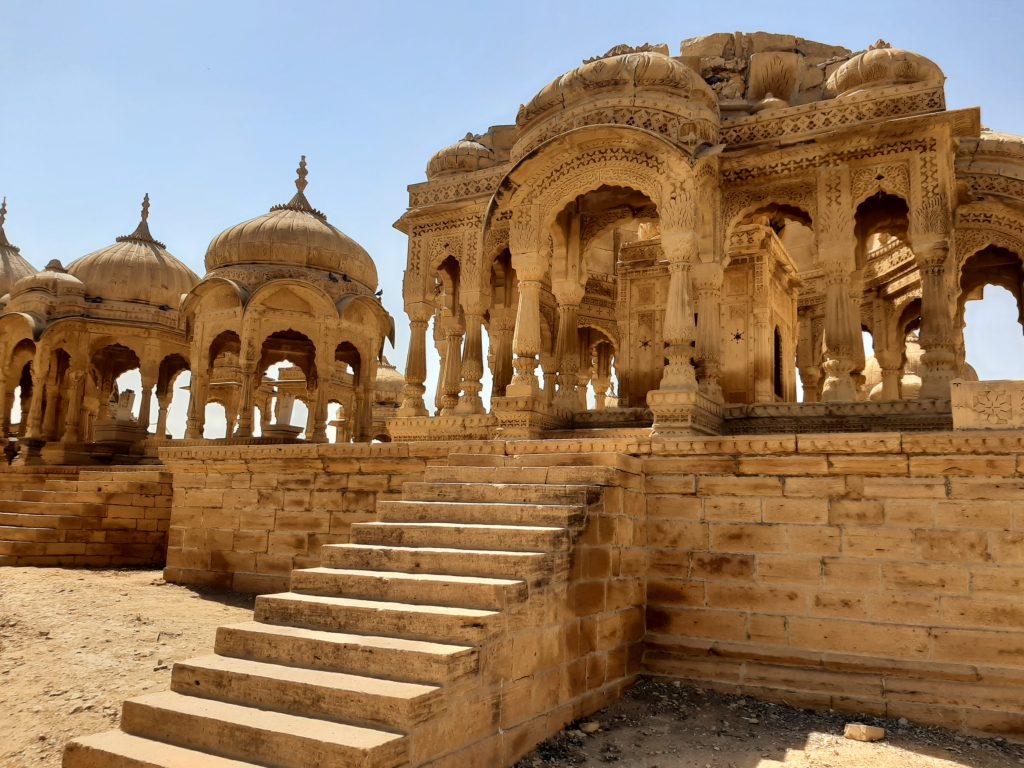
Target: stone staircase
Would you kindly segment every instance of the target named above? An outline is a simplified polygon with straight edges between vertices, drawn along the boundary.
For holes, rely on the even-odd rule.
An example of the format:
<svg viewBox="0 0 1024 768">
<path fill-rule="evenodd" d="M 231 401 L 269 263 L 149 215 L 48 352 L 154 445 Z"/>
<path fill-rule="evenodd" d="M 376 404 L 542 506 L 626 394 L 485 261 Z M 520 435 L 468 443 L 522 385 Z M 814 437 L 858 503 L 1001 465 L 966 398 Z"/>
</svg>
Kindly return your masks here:
<svg viewBox="0 0 1024 768">
<path fill-rule="evenodd" d="M 490 767 L 509 765 L 544 738 L 618 694 L 626 678 L 590 680 L 579 673 L 579 625 L 569 598 L 574 542 L 602 501 L 601 489 L 591 482 L 551 482 L 548 467 L 473 466 L 481 457 L 450 457 L 448 467 L 429 467 L 424 482 L 407 482 L 401 501 L 380 501 L 377 521 L 353 525 L 351 543 L 323 547 L 321 567 L 292 571 L 290 592 L 258 597 L 253 621 L 219 628 L 214 654 L 174 665 L 170 691 L 132 699 L 124 704 L 120 730 L 78 739 L 66 746 L 64 768 L 227 768 L 231 766 L 391 768 L 399 766 Z"/>
<path fill-rule="evenodd" d="M 170 476 L 166 472 L 131 467 L 105 470 L 83 470 L 55 467 L 12 469 L 2 474 L 0 502 L 0 565 L 93 567 L 162 564 L 165 555 L 171 496 Z"/>
</svg>

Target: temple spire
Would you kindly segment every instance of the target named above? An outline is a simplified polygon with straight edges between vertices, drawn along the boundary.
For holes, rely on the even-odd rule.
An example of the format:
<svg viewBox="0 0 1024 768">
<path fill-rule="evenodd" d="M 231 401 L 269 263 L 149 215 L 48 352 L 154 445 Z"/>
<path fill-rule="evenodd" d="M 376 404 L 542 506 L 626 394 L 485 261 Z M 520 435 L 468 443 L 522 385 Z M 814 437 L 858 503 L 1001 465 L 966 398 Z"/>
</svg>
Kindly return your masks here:
<svg viewBox="0 0 1024 768">
<path fill-rule="evenodd" d="M 0 205 L 0 246 L 19 250 L 9 242 L 4 231 L 4 227 L 7 211 L 6 197 L 4 196 Z"/>
<path fill-rule="evenodd" d="M 157 245 L 164 248 L 164 244 L 154 239 L 149 229 L 148 222 L 150 203 L 149 195 L 146 193 L 142 201 L 140 222 L 136 229 L 129 235 L 123 235 L 115 239 L 119 242 L 129 241 Z"/>
<path fill-rule="evenodd" d="M 271 211 L 285 209 L 310 213 L 326 222 L 326 216 L 321 212 L 313 208 L 306 197 L 304 191 L 308 185 L 308 172 L 305 154 L 301 155 L 299 165 L 296 171 L 297 176 L 294 182 L 297 190 L 295 194 L 288 203 L 274 206 Z"/>
</svg>

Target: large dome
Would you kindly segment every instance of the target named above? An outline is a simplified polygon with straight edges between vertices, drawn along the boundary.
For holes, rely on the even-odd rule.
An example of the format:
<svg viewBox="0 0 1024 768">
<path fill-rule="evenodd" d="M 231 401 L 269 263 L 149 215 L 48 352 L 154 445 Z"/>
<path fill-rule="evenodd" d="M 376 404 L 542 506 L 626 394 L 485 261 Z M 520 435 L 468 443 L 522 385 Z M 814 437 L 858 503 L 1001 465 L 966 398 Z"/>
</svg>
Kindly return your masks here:
<svg viewBox="0 0 1024 768">
<path fill-rule="evenodd" d="M 178 309 L 182 295 L 189 292 L 199 281 L 198 276 L 169 252 L 163 244 L 152 237 L 148 226 L 149 194 L 144 197 L 141 222 L 132 234 L 118 237 L 113 245 L 79 258 L 68 266 L 67 271 L 84 283 L 89 294 L 106 300 L 138 302 Z"/>
<path fill-rule="evenodd" d="M 9 293 L 16 282 L 25 277 L 33 274 L 37 271 L 21 256 L 20 249 L 9 242 L 4 231 L 4 226 L 7 210 L 6 199 L 5 197 L 0 205 L 0 295 Z"/>
<path fill-rule="evenodd" d="M 304 155 L 298 168 L 297 192 L 288 203 L 275 206 L 266 214 L 231 227 L 213 239 L 208 248 L 205 260 L 207 270 L 240 265 L 273 265 L 305 267 L 323 270 L 360 283 L 371 291 L 375 291 L 378 283 L 376 267 L 366 250 L 340 230 L 328 223 L 325 215 L 311 206 L 304 194 L 307 173 Z"/>
<path fill-rule="evenodd" d="M 868 49 L 854 56 L 837 68 L 829 77 L 825 86 L 826 94 L 832 96 L 844 96 L 864 89 L 921 83 L 943 84 L 945 77 L 938 65 L 922 55 L 909 51 L 894 48 L 880 39 Z"/>
</svg>

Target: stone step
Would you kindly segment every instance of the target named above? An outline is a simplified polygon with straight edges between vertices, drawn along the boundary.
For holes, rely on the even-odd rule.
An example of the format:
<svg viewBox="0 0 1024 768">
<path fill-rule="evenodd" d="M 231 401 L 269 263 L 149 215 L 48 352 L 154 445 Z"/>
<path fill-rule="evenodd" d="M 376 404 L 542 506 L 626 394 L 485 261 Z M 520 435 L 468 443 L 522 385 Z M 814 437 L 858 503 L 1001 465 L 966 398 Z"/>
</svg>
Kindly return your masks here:
<svg viewBox="0 0 1024 768">
<path fill-rule="evenodd" d="M 585 509 L 580 505 L 557 505 L 517 503 L 452 502 L 438 501 L 382 500 L 377 502 L 377 511 L 379 519 L 386 522 L 446 522 L 476 524 L 528 525 L 569 527 L 581 524 L 585 518 Z"/>
<path fill-rule="evenodd" d="M 0 511 L 0 527 L 28 527 L 58 529 L 62 530 L 79 529 L 83 528 L 83 517 L 66 515 L 21 513 Z"/>
<path fill-rule="evenodd" d="M 420 501 L 504 502 L 542 504 L 585 504 L 592 500 L 597 500 L 598 490 L 589 486 L 557 484 L 519 484 L 477 483 L 436 483 L 415 481 L 405 483 L 402 488 L 403 498 L 407 500 Z"/>
<path fill-rule="evenodd" d="M 407 760 L 407 740 L 402 735 L 380 730 L 263 710 L 170 692 L 160 692 L 125 701 L 122 714 L 122 729 L 127 733 L 238 760 L 247 760 L 283 768 L 396 768 Z"/>
<path fill-rule="evenodd" d="M 437 642 L 478 645 L 489 635 L 500 614 L 496 611 L 368 600 L 353 598 L 307 595 L 291 592 L 257 597 L 254 616 L 259 622 L 322 629 L 427 640 Z"/>
<path fill-rule="evenodd" d="M 73 740 L 66 745 L 62 764 L 63 768 L 254 768 L 255 763 L 237 761 L 131 735 L 121 731 L 108 731 Z"/>
<path fill-rule="evenodd" d="M 537 552 L 551 552 L 563 546 L 568 538 L 568 529 L 561 527 L 489 524 L 472 524 L 445 522 L 367 522 L 353 524 L 351 528 L 351 543 L 414 547 L 436 547 L 445 548 Z"/>
<path fill-rule="evenodd" d="M 462 645 L 445 644 L 391 637 L 349 634 L 338 632 L 251 622 L 220 626 L 216 635 L 215 652 L 220 655 L 312 669 L 360 674 L 391 679 L 440 684 L 456 680 L 479 670 L 478 649 Z"/>
<path fill-rule="evenodd" d="M 307 594 L 334 595 L 411 603 L 499 610 L 526 600 L 528 591 L 526 582 L 520 580 L 350 569 L 339 569 L 321 567 L 291 571 L 291 591 Z"/>
<path fill-rule="evenodd" d="M 549 577 L 556 557 L 550 553 L 460 549 L 456 548 L 399 547 L 364 544 L 323 545 L 320 558 L 324 567 L 361 570 L 392 571 L 441 575 L 472 576 L 499 578 L 515 577 L 533 582 L 538 578 Z"/>
<path fill-rule="evenodd" d="M 62 532 L 54 528 L 0 525 L 0 541 L 13 542 L 52 543 L 62 541 Z"/>
<path fill-rule="evenodd" d="M 353 674 L 301 668 L 216 655 L 209 655 L 176 663 L 173 667 L 171 689 L 178 693 L 313 718 L 405 731 L 437 714 L 445 703 L 438 686 L 382 679 Z"/>
</svg>

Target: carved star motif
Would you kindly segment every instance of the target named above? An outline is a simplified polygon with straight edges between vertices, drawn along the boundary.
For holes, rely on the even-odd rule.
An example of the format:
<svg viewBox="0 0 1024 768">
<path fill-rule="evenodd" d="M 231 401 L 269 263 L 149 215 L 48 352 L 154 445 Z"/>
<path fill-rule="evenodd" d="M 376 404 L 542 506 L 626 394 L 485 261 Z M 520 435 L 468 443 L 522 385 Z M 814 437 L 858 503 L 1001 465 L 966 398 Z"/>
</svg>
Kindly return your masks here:
<svg viewBox="0 0 1024 768">
<path fill-rule="evenodd" d="M 743 341 L 743 331 L 737 330 L 732 333 L 732 340 L 738 343 Z"/>
<path fill-rule="evenodd" d="M 644 349 L 646 349 L 650 348 L 651 342 L 649 339 L 645 339 L 640 341 L 640 347 Z"/>
</svg>

